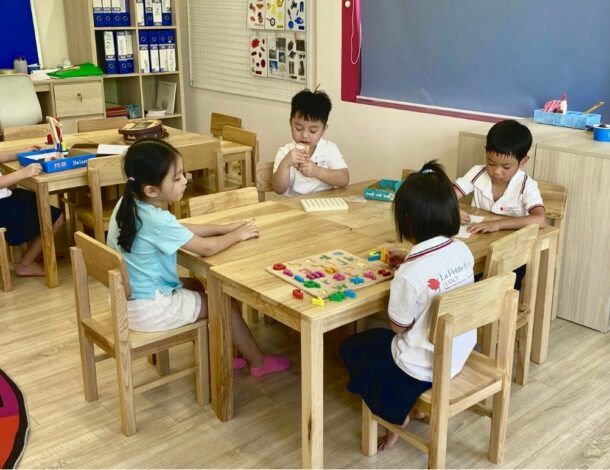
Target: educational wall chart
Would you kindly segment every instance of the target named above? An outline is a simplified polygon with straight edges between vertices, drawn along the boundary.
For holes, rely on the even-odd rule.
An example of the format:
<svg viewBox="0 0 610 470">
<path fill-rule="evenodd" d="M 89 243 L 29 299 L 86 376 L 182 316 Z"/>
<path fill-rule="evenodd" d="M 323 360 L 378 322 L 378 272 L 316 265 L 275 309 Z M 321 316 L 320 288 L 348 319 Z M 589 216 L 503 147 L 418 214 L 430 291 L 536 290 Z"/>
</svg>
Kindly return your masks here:
<svg viewBox="0 0 610 470">
<path fill-rule="evenodd" d="M 287 42 L 292 39 L 289 37 L 277 35 L 276 36 L 268 35 L 268 76 L 272 78 L 284 79 L 288 79 L 287 50 Z"/>
<path fill-rule="evenodd" d="M 267 1 L 265 28 L 267 29 L 284 30 L 284 21 L 285 15 L 284 4 L 284 0 L 269 0 Z"/>
<path fill-rule="evenodd" d="M 287 44 L 288 68 L 288 75 L 290 79 L 302 82 L 306 82 L 305 53 L 306 55 L 305 46 L 305 41 L 300 39 L 290 39 Z"/>
<path fill-rule="evenodd" d="M 255 29 L 265 29 L 265 1 L 261 0 L 249 0 L 248 3 L 247 22 L 248 28 Z"/>
<path fill-rule="evenodd" d="M 306 21 L 305 8 L 306 10 L 305 0 L 286 0 L 286 29 L 293 31 L 298 31 L 302 32 L 306 30 Z"/>
<path fill-rule="evenodd" d="M 250 55 L 251 73 L 256 76 L 267 77 L 267 39 L 266 35 L 252 34 L 250 37 Z"/>
<path fill-rule="evenodd" d="M 264 29 L 270 33 L 266 35 L 259 33 L 249 36 L 249 47 L 251 70 L 251 74 L 258 77 L 265 77 L 306 83 L 307 71 L 305 34 L 300 34 L 306 30 L 306 0 L 248 0 L 247 23 L 249 29 Z M 283 29 L 295 32 L 292 34 L 282 34 Z"/>
</svg>

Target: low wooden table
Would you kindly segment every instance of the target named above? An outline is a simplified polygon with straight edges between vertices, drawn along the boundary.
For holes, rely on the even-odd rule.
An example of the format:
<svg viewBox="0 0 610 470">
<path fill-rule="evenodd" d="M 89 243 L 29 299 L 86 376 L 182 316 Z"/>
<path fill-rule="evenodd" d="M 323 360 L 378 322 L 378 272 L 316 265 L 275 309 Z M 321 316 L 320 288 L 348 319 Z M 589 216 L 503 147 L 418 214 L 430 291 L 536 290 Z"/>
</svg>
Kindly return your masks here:
<svg viewBox="0 0 610 470">
<path fill-rule="evenodd" d="M 86 167 L 52 173 L 43 173 L 38 176 L 21 180 L 19 185 L 36 192 L 37 200 L 45 270 L 46 283 L 48 287 L 55 287 L 59 285 L 57 270 L 56 258 L 49 197 L 51 193 L 61 192 L 88 185 Z M 68 146 L 79 144 L 124 144 L 122 137 L 115 129 L 72 134 L 64 136 L 64 140 Z M 216 138 L 171 128 L 167 128 L 170 135 L 166 140 L 180 150 L 180 146 L 207 142 Z M 35 145 L 44 146 L 44 139 L 36 138 L 4 142 L 0 142 L 0 151 L 9 150 L 18 150 Z M 5 174 L 19 170 L 21 166 L 17 160 L 0 164 L 0 169 Z M 213 168 L 218 168 L 218 162 L 213 162 Z"/>
<path fill-rule="evenodd" d="M 357 298 L 338 303 L 328 302 L 322 307 L 312 306 L 307 295 L 305 300 L 297 300 L 292 295 L 293 286 L 266 272 L 265 267 L 273 263 L 316 254 L 339 248 L 364 258 L 370 250 L 396 241 L 389 203 L 372 201 L 349 203 L 349 211 L 308 214 L 302 211 L 299 200 L 290 199 L 250 206 L 237 210 L 223 211 L 206 216 L 206 221 L 231 221 L 240 213 L 247 214 L 262 210 L 264 219 L 260 237 L 255 243 L 259 244 L 261 252 L 249 248 L 250 241 L 239 244 L 213 257 L 205 258 L 184 252 L 179 254 L 179 262 L 193 271 L 207 275 L 209 307 L 212 404 L 219 419 L 226 421 L 233 418 L 233 395 L 231 297 L 244 302 L 301 333 L 302 432 L 302 467 L 307 468 L 323 467 L 323 333 L 387 308 L 390 283 L 386 282 L 357 290 Z M 539 250 L 548 253 L 546 261 L 541 263 L 535 319 L 535 339 L 539 355 L 533 359 L 540 361 L 546 351 L 554 275 L 554 255 L 559 232 L 556 228 L 548 227 L 541 230 L 538 242 Z M 465 240 L 473 253 L 477 268 L 482 271 L 489 244 L 502 237 L 508 232 L 497 232 L 490 234 L 476 234 Z M 333 190 L 316 196 L 346 196 L 360 194 L 367 183 L 360 183 L 341 190 Z M 306 233 L 314 223 L 319 227 L 328 222 L 339 225 L 336 231 L 322 230 L 313 238 Z M 300 236 L 295 236 L 291 229 L 281 234 L 288 221 L 301 229 Z M 278 210 L 278 205 L 285 207 L 288 212 Z M 272 207 L 276 212 L 265 212 Z M 471 213 L 481 213 L 476 208 Z"/>
</svg>

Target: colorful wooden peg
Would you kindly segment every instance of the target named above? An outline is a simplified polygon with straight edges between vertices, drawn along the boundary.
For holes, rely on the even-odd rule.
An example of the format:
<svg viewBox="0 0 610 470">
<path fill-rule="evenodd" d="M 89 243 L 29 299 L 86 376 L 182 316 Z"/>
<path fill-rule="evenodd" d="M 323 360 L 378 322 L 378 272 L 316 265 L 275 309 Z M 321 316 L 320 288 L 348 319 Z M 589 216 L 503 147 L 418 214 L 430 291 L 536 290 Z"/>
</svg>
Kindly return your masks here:
<svg viewBox="0 0 610 470">
<path fill-rule="evenodd" d="M 296 299 L 303 300 L 304 296 L 303 291 L 300 289 L 297 288 L 292 291 L 293 298 L 294 296 Z"/>
<path fill-rule="evenodd" d="M 322 306 L 324 306 L 324 301 L 322 298 L 318 297 L 313 297 L 311 301 L 313 305 Z"/>
</svg>

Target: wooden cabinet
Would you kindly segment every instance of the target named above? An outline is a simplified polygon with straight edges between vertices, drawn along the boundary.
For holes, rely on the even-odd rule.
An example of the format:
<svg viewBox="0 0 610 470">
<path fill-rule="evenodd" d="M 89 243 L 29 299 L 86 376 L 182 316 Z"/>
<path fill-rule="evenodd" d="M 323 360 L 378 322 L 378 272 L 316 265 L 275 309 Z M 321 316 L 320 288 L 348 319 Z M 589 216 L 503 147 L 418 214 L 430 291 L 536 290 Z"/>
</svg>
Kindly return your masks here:
<svg viewBox="0 0 610 470">
<path fill-rule="evenodd" d="M 64 134 L 77 133 L 77 121 L 85 119 L 103 118 L 105 114 L 103 82 L 101 77 L 84 77 L 82 78 L 72 78 L 60 80 L 51 80 L 39 82 L 35 82 L 35 88 L 41 105 L 43 116 L 54 116 L 61 119 Z"/>
<path fill-rule="evenodd" d="M 610 234 L 610 199 L 607 187 L 610 181 L 610 144 L 593 141 L 592 136 L 584 131 L 538 124 L 526 120 L 534 141 L 526 170 L 534 179 L 562 185 L 567 189 L 567 210 L 562 226 L 564 243 L 561 251 L 561 273 L 555 287 L 557 301 L 556 310 L 558 316 L 606 333 L 610 324 L 610 278 L 607 273 L 610 262 L 610 245 L 607 239 Z M 483 164 L 485 160 L 485 136 L 491 124 L 460 132 L 459 138 L 457 167 L 459 176 L 475 164 Z"/>
<path fill-rule="evenodd" d="M 174 111 L 171 115 L 160 117 L 166 125 L 177 128 L 185 128 L 184 95 L 182 84 L 182 65 L 180 61 L 180 42 L 176 40 L 176 72 L 140 73 L 138 46 L 139 32 L 143 30 L 150 31 L 171 30 L 175 32 L 174 37 L 178 37 L 180 29 L 180 1 L 171 1 L 173 25 L 169 26 L 138 26 L 136 20 L 136 0 L 129 0 L 131 21 L 130 26 L 112 27 L 95 27 L 93 19 L 93 0 L 64 0 L 64 4 L 70 60 L 74 63 L 92 62 L 103 68 L 102 45 L 104 31 L 131 31 L 131 43 L 134 56 L 134 73 L 118 74 L 104 74 L 103 79 L 103 94 L 106 103 L 114 103 L 123 105 L 134 104 L 139 106 L 144 117 L 145 110 L 154 108 L 160 80 L 177 84 Z"/>
</svg>

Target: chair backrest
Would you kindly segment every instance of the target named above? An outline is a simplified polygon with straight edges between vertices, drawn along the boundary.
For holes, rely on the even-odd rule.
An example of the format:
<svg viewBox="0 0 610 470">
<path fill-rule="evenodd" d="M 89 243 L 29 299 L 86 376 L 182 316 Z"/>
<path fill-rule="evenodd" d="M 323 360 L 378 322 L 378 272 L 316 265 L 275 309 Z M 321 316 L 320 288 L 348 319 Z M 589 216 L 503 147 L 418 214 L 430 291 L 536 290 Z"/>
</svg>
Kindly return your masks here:
<svg viewBox="0 0 610 470">
<path fill-rule="evenodd" d="M 544 205 L 546 217 L 552 221 L 555 226 L 557 221 L 561 221 L 565 215 L 567 200 L 567 192 L 565 187 L 560 185 L 539 181 L 538 184 Z"/>
<path fill-rule="evenodd" d="M 222 158 L 220 141 L 208 141 L 210 142 L 192 144 L 179 147 L 183 159 L 184 171 L 189 172 L 204 169 L 211 169 L 216 167 L 217 158 Z"/>
<path fill-rule="evenodd" d="M 253 164 L 258 161 L 258 149 L 257 134 L 253 132 L 227 125 L 222 127 L 222 139 L 225 140 L 238 143 L 252 147 L 251 155 Z"/>
<path fill-rule="evenodd" d="M 510 272 L 488 278 L 464 287 L 452 290 L 436 297 L 433 304 L 435 311 L 432 317 L 432 323 L 429 336 L 430 342 L 435 343 L 436 334 L 439 320 L 445 315 L 451 315 L 454 321 L 452 336 L 453 337 L 497 321 L 502 316 L 505 309 L 505 297 L 507 293 L 518 293 L 513 288 L 515 280 L 514 272 Z"/>
<path fill-rule="evenodd" d="M 109 272 L 114 270 L 120 273 L 125 292 L 127 298 L 131 297 L 131 292 L 127 268 L 123 256 L 119 253 L 102 243 L 82 232 L 76 232 L 74 235 L 76 246 L 71 248 L 73 271 L 76 270 L 78 274 L 81 274 L 82 265 L 78 262 L 81 256 L 86 270 L 85 275 L 89 275 L 109 288 Z"/>
<path fill-rule="evenodd" d="M 539 228 L 537 224 L 531 224 L 492 243 L 489 247 L 486 259 L 486 263 L 483 277 L 486 278 L 513 271 L 522 266 L 528 264 L 533 253 L 533 247 L 538 235 Z"/>
<path fill-rule="evenodd" d="M 102 188 L 114 185 L 124 184 L 127 179 L 123 168 L 124 156 L 120 155 L 105 157 L 98 157 L 87 161 L 87 174 L 91 197 L 92 210 L 94 222 L 94 227 L 95 238 L 100 241 L 104 241 L 104 234 L 105 230 L 103 212 L 103 201 Z"/>
<path fill-rule="evenodd" d="M 266 192 L 274 191 L 273 186 L 273 169 L 274 163 L 267 161 L 257 161 L 255 168 L 255 182 L 256 188 L 259 194 L 259 200 L 264 201 Z"/>
<path fill-rule="evenodd" d="M 39 124 L 42 120 L 42 113 L 40 104 L 31 78 L 25 74 L 9 74 L 7 75 L 0 75 L 0 126 L 5 129 L 12 127 Z"/>
<path fill-rule="evenodd" d="M 213 136 L 218 138 L 222 138 L 223 127 L 227 125 L 237 128 L 241 128 L 242 124 L 242 119 L 240 118 L 228 115 L 212 112 L 211 117 L 210 131 Z"/>
<path fill-rule="evenodd" d="M 78 132 L 85 132 L 102 130 L 113 129 L 119 129 L 126 125 L 130 120 L 126 117 L 114 117 L 110 118 L 93 119 L 85 120 L 79 120 L 77 123 L 77 128 Z"/>
<path fill-rule="evenodd" d="M 189 206 L 189 213 L 191 217 L 227 209 L 235 208 L 258 203 L 258 194 L 256 188 L 251 187 L 237 189 L 190 198 L 188 202 Z"/>
<path fill-rule="evenodd" d="M 401 176 L 401 180 L 405 180 L 409 175 L 416 172 L 416 170 L 408 169 L 403 169 L 402 172 Z"/>
<path fill-rule="evenodd" d="M 35 124 L 37 125 L 22 126 L 7 128 L 4 129 L 4 141 L 11 141 L 24 139 L 37 138 L 44 138 L 48 135 L 49 128 L 47 124 Z"/>
</svg>

